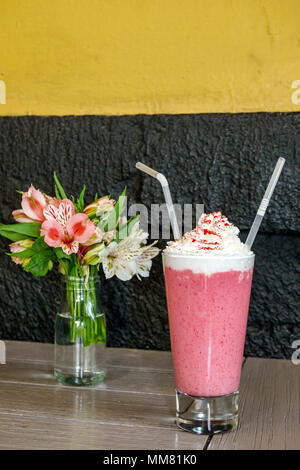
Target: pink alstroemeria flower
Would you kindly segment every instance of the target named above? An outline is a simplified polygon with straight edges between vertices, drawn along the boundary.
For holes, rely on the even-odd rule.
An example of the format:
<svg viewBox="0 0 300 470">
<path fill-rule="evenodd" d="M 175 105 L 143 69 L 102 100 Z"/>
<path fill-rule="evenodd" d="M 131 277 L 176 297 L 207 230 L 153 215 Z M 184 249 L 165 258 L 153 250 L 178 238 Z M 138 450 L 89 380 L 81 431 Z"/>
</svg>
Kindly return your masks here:
<svg viewBox="0 0 300 470">
<path fill-rule="evenodd" d="M 95 224 L 90 220 L 86 214 L 80 213 L 75 214 L 75 209 L 73 203 L 68 199 L 63 199 L 60 203 L 58 208 L 50 204 L 44 211 L 44 215 L 46 219 L 43 223 L 41 229 L 41 235 L 45 235 L 45 243 L 52 247 L 61 247 L 64 252 L 69 255 L 73 253 L 77 253 L 79 249 L 79 244 L 87 242 L 95 232 Z"/>
<path fill-rule="evenodd" d="M 28 217 L 22 209 L 17 209 L 12 212 L 12 214 L 16 222 L 21 223 L 25 223 L 34 222 L 36 221 Z"/>
<path fill-rule="evenodd" d="M 16 221 L 21 223 L 30 222 L 43 222 L 45 219 L 43 212 L 44 208 L 48 205 L 45 197 L 41 191 L 36 189 L 32 184 L 28 190 L 22 194 L 22 209 L 19 209 L 12 212 L 12 214 Z"/>
<path fill-rule="evenodd" d="M 44 196 L 40 190 L 37 190 L 31 185 L 28 191 L 22 195 L 22 208 L 26 216 L 33 220 L 37 222 L 43 222 L 45 219 L 43 212 L 43 209 L 47 206 L 46 200 Z"/>
</svg>

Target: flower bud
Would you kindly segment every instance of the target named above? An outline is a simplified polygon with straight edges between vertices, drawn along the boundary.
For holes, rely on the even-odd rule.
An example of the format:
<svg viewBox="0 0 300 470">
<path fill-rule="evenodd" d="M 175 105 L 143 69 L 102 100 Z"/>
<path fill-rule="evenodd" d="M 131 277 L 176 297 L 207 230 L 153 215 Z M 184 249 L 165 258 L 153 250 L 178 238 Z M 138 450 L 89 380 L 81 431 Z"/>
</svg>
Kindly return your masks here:
<svg viewBox="0 0 300 470">
<path fill-rule="evenodd" d="M 9 246 L 12 253 L 19 253 L 24 251 L 27 249 L 31 248 L 34 242 L 34 241 L 29 239 L 25 239 L 10 244 Z M 31 259 L 31 257 L 25 258 L 17 258 L 19 257 L 13 255 L 12 260 L 14 263 L 22 265 L 24 267 L 28 264 Z"/>
<path fill-rule="evenodd" d="M 97 243 L 99 244 L 92 245 L 87 251 L 81 260 L 82 264 L 95 265 L 99 263 L 100 261 L 100 254 L 105 248 L 105 244 L 103 243 Z"/>
<path fill-rule="evenodd" d="M 83 212 L 90 217 L 99 216 L 108 212 L 112 209 L 115 203 L 115 201 L 107 196 L 104 196 L 95 201 L 87 206 L 85 208 Z"/>
</svg>

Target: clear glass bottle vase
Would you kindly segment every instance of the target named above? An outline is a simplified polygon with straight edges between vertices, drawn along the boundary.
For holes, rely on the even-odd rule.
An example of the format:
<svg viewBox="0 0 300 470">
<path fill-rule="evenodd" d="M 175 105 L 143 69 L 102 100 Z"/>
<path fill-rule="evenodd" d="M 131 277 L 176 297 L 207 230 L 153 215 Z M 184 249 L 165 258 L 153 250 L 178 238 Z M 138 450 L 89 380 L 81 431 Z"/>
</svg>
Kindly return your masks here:
<svg viewBox="0 0 300 470">
<path fill-rule="evenodd" d="M 87 386 L 96 385 L 103 381 L 106 373 L 105 363 L 106 331 L 105 315 L 102 308 L 100 300 L 100 281 L 98 277 L 90 277 L 87 279 L 83 277 L 73 277 L 65 276 L 63 280 L 63 294 L 60 309 L 56 316 L 55 329 L 55 366 L 54 373 L 58 381 L 65 385 Z"/>
</svg>

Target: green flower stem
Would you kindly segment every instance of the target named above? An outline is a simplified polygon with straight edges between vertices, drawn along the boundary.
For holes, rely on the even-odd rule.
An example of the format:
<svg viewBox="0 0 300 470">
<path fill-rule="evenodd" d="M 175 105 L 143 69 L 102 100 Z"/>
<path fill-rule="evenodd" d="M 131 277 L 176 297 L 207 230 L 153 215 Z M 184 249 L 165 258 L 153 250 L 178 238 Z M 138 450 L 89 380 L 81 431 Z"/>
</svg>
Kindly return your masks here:
<svg viewBox="0 0 300 470">
<path fill-rule="evenodd" d="M 104 315 L 97 315 L 97 300 L 94 281 L 93 278 L 89 278 L 86 286 L 84 281 L 78 281 L 78 279 L 74 279 L 67 278 L 67 299 L 69 311 L 71 315 L 70 328 L 70 342 L 75 343 L 79 338 L 83 343 L 84 347 L 94 344 L 103 343 L 106 341 L 106 331 Z"/>
</svg>

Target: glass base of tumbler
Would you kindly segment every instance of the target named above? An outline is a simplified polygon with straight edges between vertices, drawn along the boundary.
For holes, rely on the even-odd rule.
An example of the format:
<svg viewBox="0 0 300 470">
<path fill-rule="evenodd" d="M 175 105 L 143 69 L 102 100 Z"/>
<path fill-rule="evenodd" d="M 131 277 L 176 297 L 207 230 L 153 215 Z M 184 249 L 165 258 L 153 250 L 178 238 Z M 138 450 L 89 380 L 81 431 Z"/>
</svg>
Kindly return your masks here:
<svg viewBox="0 0 300 470">
<path fill-rule="evenodd" d="M 103 382 L 106 374 L 105 372 L 96 373 L 92 374 L 86 374 L 81 377 L 80 376 L 63 374 L 56 370 L 54 372 L 55 377 L 57 378 L 58 382 L 64 385 L 73 386 L 95 386 Z"/>
<path fill-rule="evenodd" d="M 182 430 L 198 434 L 210 435 L 234 430 L 237 426 L 238 420 L 238 391 L 228 395 L 213 397 L 197 397 L 182 393 L 176 390 L 176 424 Z"/>
</svg>

